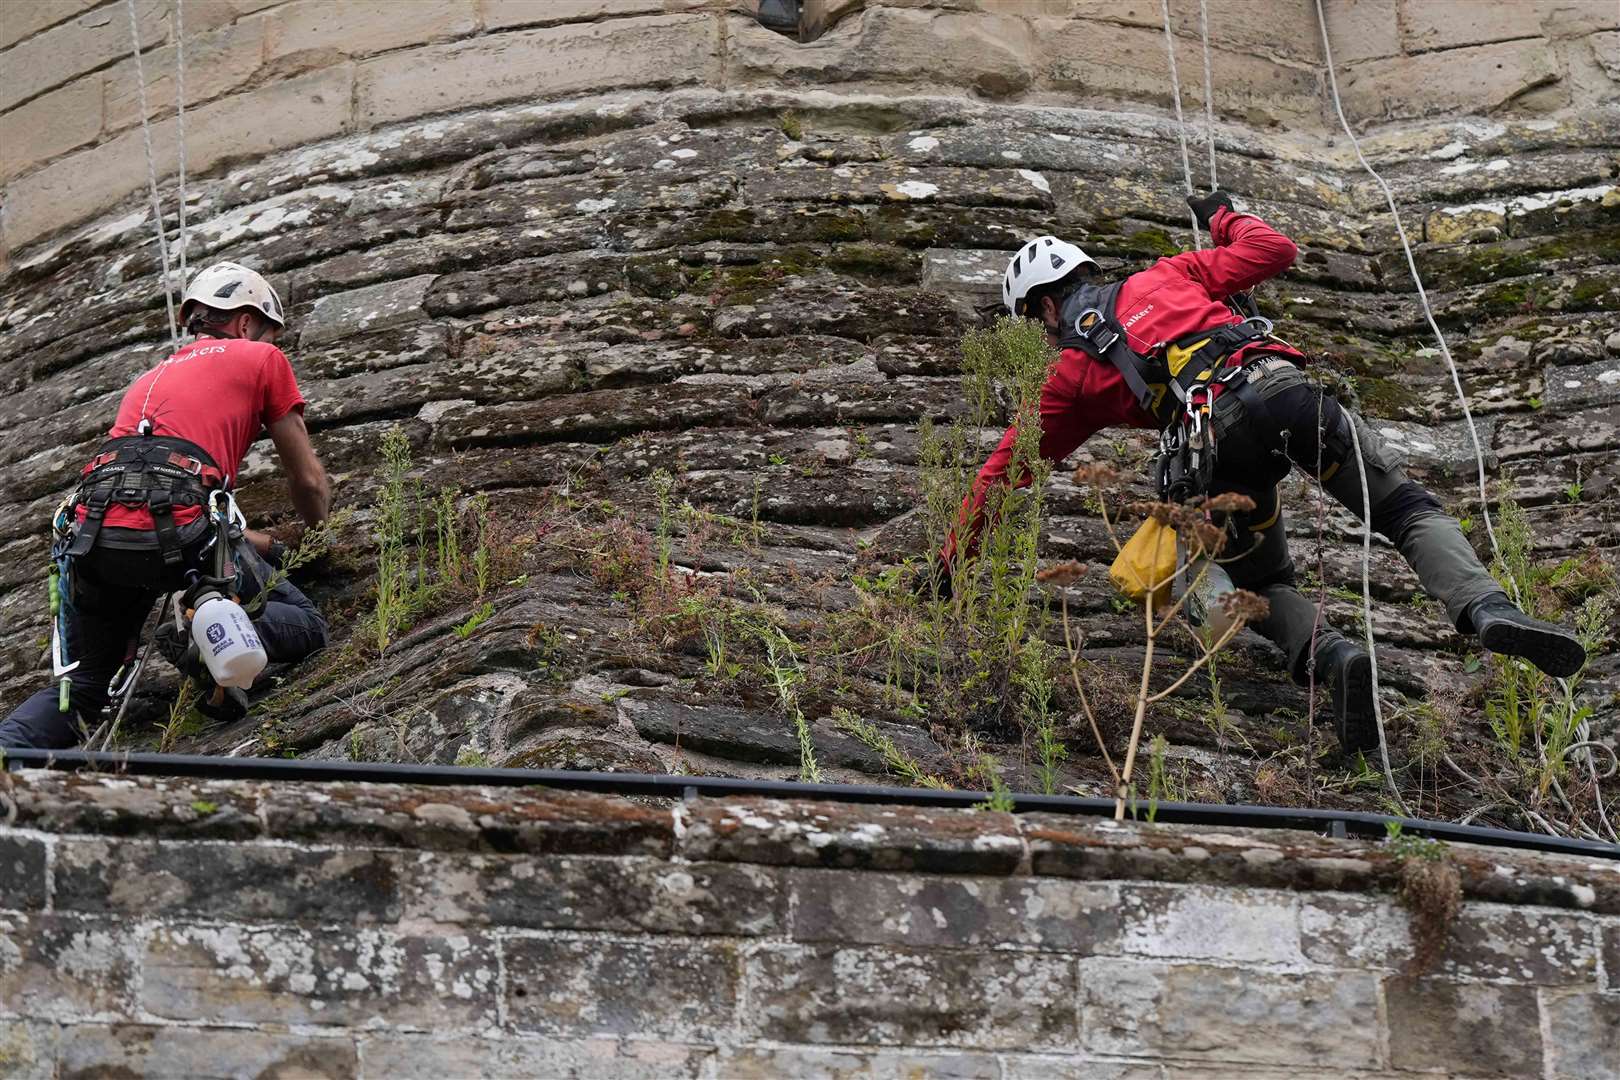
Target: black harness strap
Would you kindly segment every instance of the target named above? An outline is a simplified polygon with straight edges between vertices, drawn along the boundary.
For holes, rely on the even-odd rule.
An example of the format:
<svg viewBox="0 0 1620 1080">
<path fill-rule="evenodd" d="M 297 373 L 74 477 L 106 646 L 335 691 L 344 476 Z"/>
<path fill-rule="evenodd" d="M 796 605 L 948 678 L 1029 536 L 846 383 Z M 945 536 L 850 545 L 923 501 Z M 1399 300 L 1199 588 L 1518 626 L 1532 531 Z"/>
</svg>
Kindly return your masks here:
<svg viewBox="0 0 1620 1080">
<path fill-rule="evenodd" d="M 146 507 L 153 518 L 155 539 L 165 564 L 175 565 L 184 558 L 174 519 L 175 507 L 206 506 L 211 491 L 225 487 L 223 474 L 204 448 L 179 437 L 144 434 L 109 438 L 86 468 L 72 501 L 74 506 L 84 505 L 86 514 L 65 554 L 76 557 L 86 555 L 96 544 L 108 507 L 114 503 L 133 508 Z"/>
</svg>

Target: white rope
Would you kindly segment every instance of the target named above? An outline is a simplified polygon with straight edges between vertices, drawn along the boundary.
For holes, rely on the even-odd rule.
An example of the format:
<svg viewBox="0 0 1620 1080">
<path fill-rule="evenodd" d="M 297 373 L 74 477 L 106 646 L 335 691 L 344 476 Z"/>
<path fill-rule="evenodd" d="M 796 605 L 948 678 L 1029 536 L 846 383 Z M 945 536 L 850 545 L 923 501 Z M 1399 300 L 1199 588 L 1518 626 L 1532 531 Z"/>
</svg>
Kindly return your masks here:
<svg viewBox="0 0 1620 1080">
<path fill-rule="evenodd" d="M 1194 192 L 1192 181 L 1190 159 L 1183 113 L 1181 90 L 1175 57 L 1174 42 L 1170 19 L 1169 0 L 1161 0 L 1164 22 L 1170 76 L 1172 85 L 1186 192 L 1190 197 Z M 1201 250 L 1201 241 L 1196 212 L 1189 208 L 1195 250 Z"/>
<path fill-rule="evenodd" d="M 1373 632 L 1370 593 L 1370 556 L 1372 536 L 1370 496 L 1366 474 L 1366 460 L 1362 455 L 1359 439 L 1359 425 L 1351 418 L 1349 425 L 1361 489 L 1363 529 L 1362 584 L 1363 629 L 1370 666 L 1374 717 L 1379 739 L 1379 751 L 1383 772 L 1393 800 L 1403 816 L 1413 816 L 1405 804 L 1394 778 L 1390 762 L 1381 703 L 1379 696 L 1379 671 Z"/>
<path fill-rule="evenodd" d="M 171 282 L 171 265 L 160 203 L 147 109 L 147 101 L 135 0 L 126 0 L 138 87 L 141 122 L 151 201 L 162 267 L 163 285 L 171 344 L 178 350 L 179 344 Z"/>
<path fill-rule="evenodd" d="M 1199 0 L 1199 12 L 1203 59 L 1205 117 L 1208 147 L 1211 191 L 1217 190 L 1219 186 L 1217 175 L 1213 108 L 1212 71 L 1210 56 L 1210 43 L 1208 27 L 1207 0 Z"/>
<path fill-rule="evenodd" d="M 1416 265 L 1412 249 L 1389 186 L 1367 161 L 1345 116 L 1337 85 L 1327 26 L 1321 0 L 1315 0 L 1322 38 L 1329 85 L 1338 118 L 1363 169 L 1374 179 L 1381 189 L 1395 224 L 1425 317 L 1447 365 L 1464 417 L 1476 459 L 1478 486 L 1482 515 L 1494 556 L 1500 561 L 1501 556 L 1490 513 L 1483 453 L 1458 369 L 1445 338 L 1438 326 Z M 1517 602 L 1518 591 L 1510 576 L 1508 584 Z"/>
<path fill-rule="evenodd" d="M 179 230 L 177 242 L 180 277 L 180 288 L 183 292 L 188 280 L 187 257 L 188 249 L 186 209 L 186 169 L 185 104 L 185 79 L 183 10 L 184 0 L 175 0 L 176 86 L 177 153 L 178 163 L 178 220 Z"/>
</svg>

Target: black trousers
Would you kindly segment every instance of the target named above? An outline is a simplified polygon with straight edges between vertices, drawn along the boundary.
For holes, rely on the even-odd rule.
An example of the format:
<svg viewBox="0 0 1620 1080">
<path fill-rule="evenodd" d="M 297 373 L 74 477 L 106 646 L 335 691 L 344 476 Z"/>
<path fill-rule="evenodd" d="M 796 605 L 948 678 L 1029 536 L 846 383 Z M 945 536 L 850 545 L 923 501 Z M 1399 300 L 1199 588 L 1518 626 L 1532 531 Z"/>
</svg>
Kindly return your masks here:
<svg viewBox="0 0 1620 1080">
<path fill-rule="evenodd" d="M 1224 566 L 1236 586 L 1261 594 L 1271 603 L 1270 615 L 1254 628 L 1287 651 L 1294 679 L 1304 683 L 1314 630 L 1317 649 L 1339 635 L 1325 624 L 1317 628 L 1315 604 L 1298 592 L 1277 485 L 1296 467 L 1320 479 L 1329 495 L 1365 521 L 1370 511 L 1372 528 L 1390 540 L 1414 569 L 1425 591 L 1445 604 L 1454 624 L 1461 624 L 1466 606 L 1483 596 L 1503 591 L 1478 559 L 1459 526 L 1429 491 L 1408 478 L 1388 444 L 1362 420 L 1281 357 L 1265 357 L 1248 364 L 1245 377 L 1219 396 L 1212 411 L 1218 446 L 1211 493 L 1236 492 L 1254 498 L 1256 510 L 1234 516 L 1224 557 L 1234 560 Z M 1363 506 L 1361 477 L 1365 476 L 1370 510 Z M 1359 439 L 1360 457 L 1350 431 L 1352 423 Z"/>
<path fill-rule="evenodd" d="M 66 638 L 69 660 L 80 664 L 71 674 L 70 712 L 59 711 L 59 689 L 54 685 L 33 695 L 0 723 L 0 748 L 71 748 L 94 729 L 109 700 L 109 682 L 134 651 L 144 621 L 165 590 L 129 584 L 142 576 L 130 572 L 132 560 L 124 553 L 98 547 L 74 562 L 72 596 L 64 595 Z M 289 582 L 282 581 L 271 588 L 262 610 L 252 620 L 271 662 L 293 662 L 304 658 L 326 645 L 327 623 L 309 599 Z M 244 539 L 233 545 L 233 557 L 246 568 L 248 580 L 270 581 L 271 570 Z"/>
</svg>

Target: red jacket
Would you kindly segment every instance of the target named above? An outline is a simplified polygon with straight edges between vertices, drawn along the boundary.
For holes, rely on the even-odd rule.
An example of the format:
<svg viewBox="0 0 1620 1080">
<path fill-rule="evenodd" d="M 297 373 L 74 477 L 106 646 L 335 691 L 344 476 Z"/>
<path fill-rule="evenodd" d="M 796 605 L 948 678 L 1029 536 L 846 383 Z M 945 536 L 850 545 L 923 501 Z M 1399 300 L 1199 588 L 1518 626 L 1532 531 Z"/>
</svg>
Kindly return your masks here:
<svg viewBox="0 0 1620 1080">
<path fill-rule="evenodd" d="M 1115 316 L 1126 331 L 1131 349 L 1144 355 L 1184 335 L 1240 321 L 1223 302 L 1228 295 L 1248 289 L 1290 268 L 1298 252 L 1295 243 L 1256 217 L 1223 209 L 1216 210 L 1210 229 L 1214 247 L 1161 259 L 1148 269 L 1128 276 L 1119 292 Z M 1139 407 L 1115 365 L 1075 349 L 1066 349 L 1053 371 L 1054 379 L 1063 373 L 1076 380 L 1077 388 L 1062 419 L 1067 441 L 1084 429 L 1077 442 L 1052 460 L 1060 460 L 1096 431 L 1113 425 L 1157 429 L 1161 424 Z M 1261 351 L 1300 356 L 1297 350 L 1271 341 L 1247 346 L 1236 354 L 1239 358 Z"/>
<path fill-rule="evenodd" d="M 1249 288 L 1289 268 L 1298 252 L 1295 244 L 1256 217 L 1218 209 L 1210 223 L 1214 247 L 1161 259 L 1150 268 L 1127 277 L 1119 293 L 1115 315 L 1136 352 L 1147 354 L 1157 346 L 1190 333 L 1240 321 L 1223 302 L 1226 296 Z M 1060 462 L 1098 430 L 1119 426 L 1159 430 L 1161 424 L 1139 405 L 1114 363 L 1073 348 L 1063 350 L 1051 369 L 1041 393 L 1042 438 L 1040 452 L 1049 461 Z M 974 543 L 982 524 L 982 507 L 989 487 L 1005 479 L 1017 430 L 1010 427 L 979 473 L 973 489 L 964 502 L 960 525 Z M 1238 351 L 1238 357 L 1261 351 L 1301 356 L 1295 349 L 1273 342 L 1258 342 Z M 945 545 L 944 555 L 948 562 L 955 548 L 954 536 Z M 1028 475 L 1014 478 L 1019 487 L 1029 483 Z"/>
</svg>

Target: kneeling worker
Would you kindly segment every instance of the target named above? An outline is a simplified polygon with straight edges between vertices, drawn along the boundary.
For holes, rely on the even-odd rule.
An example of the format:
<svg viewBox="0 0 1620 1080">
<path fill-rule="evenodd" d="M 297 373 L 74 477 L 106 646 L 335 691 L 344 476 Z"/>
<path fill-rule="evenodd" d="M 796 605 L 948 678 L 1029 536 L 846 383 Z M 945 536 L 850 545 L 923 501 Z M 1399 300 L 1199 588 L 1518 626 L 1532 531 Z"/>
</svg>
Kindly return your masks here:
<svg viewBox="0 0 1620 1080">
<path fill-rule="evenodd" d="M 228 529 L 229 560 L 216 558 L 220 531 L 207 509 L 212 496 L 230 490 L 249 446 L 267 429 L 289 479 L 292 503 L 308 526 L 325 521 L 331 504 L 328 478 L 312 446 L 303 418 L 304 401 L 287 358 L 274 344 L 286 324 L 280 299 L 260 273 L 223 261 L 197 273 L 182 298 L 181 321 L 195 340 L 137 379 L 125 394 L 106 441 L 88 465 L 60 520 L 61 635 L 70 687 L 46 689 L 32 696 L 0 724 L 0 747 L 68 748 L 85 738 L 110 700 L 109 682 L 132 653 L 152 605 L 162 594 L 187 589 L 227 561 L 236 575 L 230 587 L 247 607 L 264 652 L 271 662 L 297 662 L 326 644 L 327 624 L 311 602 L 286 580 L 276 581 L 269 561 L 279 562 L 284 549 L 267 534 L 239 528 Z M 195 654 L 183 659 L 184 637 L 180 649 L 163 649 L 204 687 L 205 712 L 228 719 L 245 712 L 245 693 L 214 687 Z"/>
<path fill-rule="evenodd" d="M 1047 235 L 1026 244 L 1010 261 L 1003 282 L 1003 300 L 1010 314 L 1040 321 L 1060 353 L 1041 391 L 1042 458 L 1060 462 L 1099 429 L 1120 426 L 1161 431 L 1160 495 L 1168 500 L 1232 492 L 1252 497 L 1256 508 L 1230 521 L 1226 568 L 1234 584 L 1269 600 L 1269 615 L 1253 627 L 1285 650 L 1293 679 L 1304 685 L 1314 660 L 1318 681 L 1330 687 L 1337 738 L 1349 754 L 1378 746 L 1368 654 L 1317 619 L 1315 605 L 1297 590 L 1276 487 L 1295 466 L 1318 477 L 1329 493 L 1393 543 L 1429 594 L 1442 602 L 1455 626 L 1493 652 L 1525 658 L 1552 676 L 1571 676 L 1585 663 L 1585 650 L 1572 633 L 1522 613 L 1479 561 L 1459 527 L 1430 492 L 1411 480 L 1379 437 L 1356 415 L 1308 381 L 1297 366 L 1305 357 L 1271 335 L 1264 319 L 1242 317 L 1227 306 L 1228 299 L 1289 268 L 1298 252 L 1293 242 L 1252 215 L 1235 212 L 1230 197 L 1218 191 L 1187 200 L 1214 242 L 1211 249 L 1170 256 L 1114 285 L 1093 279 L 1098 265 L 1074 245 Z M 1016 431 L 1009 430 L 980 472 L 963 509 L 963 540 L 972 548 L 990 486 L 1006 482 Z M 945 571 L 953 568 L 954 535 L 943 553 Z M 1371 511 L 1361 504 L 1365 482 Z"/>
</svg>

